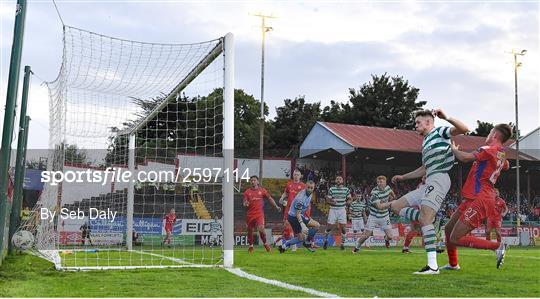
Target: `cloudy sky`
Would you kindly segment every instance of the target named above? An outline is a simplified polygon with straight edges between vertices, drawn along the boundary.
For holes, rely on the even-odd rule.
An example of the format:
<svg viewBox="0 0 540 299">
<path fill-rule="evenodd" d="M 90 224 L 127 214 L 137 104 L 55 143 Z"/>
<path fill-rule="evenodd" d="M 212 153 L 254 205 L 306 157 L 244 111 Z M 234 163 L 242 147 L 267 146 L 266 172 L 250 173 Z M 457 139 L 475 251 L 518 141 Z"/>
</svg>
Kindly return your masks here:
<svg viewBox="0 0 540 299">
<path fill-rule="evenodd" d="M 233 31 L 236 39 L 236 86 L 259 98 L 260 92 L 260 20 L 249 14 L 258 12 L 271 13 L 278 17 L 268 24 L 275 29 L 267 35 L 267 54 L 265 98 L 271 108 L 271 117 L 275 116 L 275 107 L 282 105 L 284 99 L 305 95 L 309 102 L 320 101 L 325 105 L 331 100 L 346 101 L 349 87 L 357 88 L 369 80 L 371 74 L 401 75 L 420 90 L 420 100 L 428 100 L 428 108 L 443 108 L 452 116 L 462 119 L 473 129 L 477 119 L 493 122 L 509 122 L 514 120 L 513 63 L 509 51 L 513 48 L 528 50 L 519 73 L 520 109 L 520 129 L 525 134 L 540 125 L 539 88 L 540 83 L 539 26 L 539 2 L 488 2 L 442 1 L 432 2 L 396 1 L 392 2 L 358 1 L 74 1 L 58 0 L 57 3 L 65 24 L 115 37 L 159 43 L 185 43 L 209 40 Z M 62 29 L 52 1 L 30 1 L 28 6 L 22 65 L 30 65 L 37 76 L 33 76 L 29 113 L 32 118 L 29 142 L 29 148 L 46 148 L 48 138 L 48 98 L 46 88 L 40 85 L 43 80 L 53 80 L 58 75 L 62 52 Z M 1 26 L 1 80 L 2 102 L 5 97 L 14 19 L 15 1 L 2 1 L 0 5 Z"/>
</svg>

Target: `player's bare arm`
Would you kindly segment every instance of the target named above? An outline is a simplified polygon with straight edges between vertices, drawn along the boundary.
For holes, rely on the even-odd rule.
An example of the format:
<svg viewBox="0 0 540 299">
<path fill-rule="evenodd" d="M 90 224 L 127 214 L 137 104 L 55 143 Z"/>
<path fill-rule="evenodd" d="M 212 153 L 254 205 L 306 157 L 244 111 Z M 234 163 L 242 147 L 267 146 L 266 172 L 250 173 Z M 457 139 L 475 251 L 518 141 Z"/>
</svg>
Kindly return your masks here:
<svg viewBox="0 0 540 299">
<path fill-rule="evenodd" d="M 391 181 L 395 184 L 400 181 L 402 181 L 419 178 L 423 177 L 426 173 L 424 166 L 420 166 L 420 167 L 408 173 L 401 175 L 397 175 L 393 176 Z"/>
<path fill-rule="evenodd" d="M 466 163 L 474 161 L 476 159 L 474 154 L 471 152 L 472 153 L 462 151 L 459 149 L 459 145 L 456 145 L 455 142 L 452 142 L 451 147 L 451 149 L 455 157 L 460 161 Z"/>
<path fill-rule="evenodd" d="M 281 207 L 278 206 L 273 198 L 274 197 L 269 196 L 268 199 L 273 207 L 279 212 L 281 212 Z"/>
<path fill-rule="evenodd" d="M 450 117 L 447 116 L 445 112 L 441 109 L 434 109 L 433 111 L 433 115 L 448 122 L 453 126 L 450 130 L 450 135 L 455 136 L 468 133 L 470 131 L 468 127 L 462 122 L 454 118 Z"/>
</svg>

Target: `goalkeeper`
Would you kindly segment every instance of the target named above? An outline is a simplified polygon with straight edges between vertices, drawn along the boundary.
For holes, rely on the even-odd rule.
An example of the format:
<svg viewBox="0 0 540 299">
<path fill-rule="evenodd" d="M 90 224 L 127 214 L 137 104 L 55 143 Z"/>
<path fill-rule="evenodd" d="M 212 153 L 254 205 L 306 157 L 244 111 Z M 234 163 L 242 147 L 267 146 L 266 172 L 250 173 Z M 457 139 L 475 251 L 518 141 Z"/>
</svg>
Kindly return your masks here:
<svg viewBox="0 0 540 299">
<path fill-rule="evenodd" d="M 311 179 L 306 182 L 306 188 L 298 192 L 291 204 L 287 219 L 291 226 L 296 236 L 279 246 L 280 253 L 285 252 L 290 246 L 302 243 L 307 250 L 314 253 L 314 249 L 311 248 L 311 243 L 320 225 L 317 221 L 305 216 L 305 213 L 310 206 L 315 184 Z"/>
</svg>

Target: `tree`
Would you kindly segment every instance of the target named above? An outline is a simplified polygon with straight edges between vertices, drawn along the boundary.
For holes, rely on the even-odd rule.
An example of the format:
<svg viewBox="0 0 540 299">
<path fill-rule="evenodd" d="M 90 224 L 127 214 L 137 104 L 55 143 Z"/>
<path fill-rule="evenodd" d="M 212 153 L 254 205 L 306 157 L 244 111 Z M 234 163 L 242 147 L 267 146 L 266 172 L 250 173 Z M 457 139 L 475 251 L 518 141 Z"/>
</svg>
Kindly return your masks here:
<svg viewBox="0 0 540 299">
<path fill-rule="evenodd" d="M 316 122 L 321 119 L 321 108 L 320 102 L 310 103 L 305 103 L 305 97 L 298 97 L 293 100 L 285 98 L 283 106 L 276 108 L 276 112 L 277 114 L 272 123 L 273 127 L 273 132 L 271 132 L 271 148 L 278 150 L 285 151 L 284 154 L 286 154 L 293 148 L 298 148 L 301 143 Z"/>
<path fill-rule="evenodd" d="M 41 159 L 39 161 L 34 159 L 31 159 L 26 161 L 26 169 L 47 170 L 46 169 L 46 162 Z"/>
<path fill-rule="evenodd" d="M 480 121 L 481 120 L 477 120 L 477 126 L 475 130 L 469 135 L 474 136 L 478 136 L 487 137 L 492 129 L 493 129 L 495 125 L 493 123 Z M 514 140 L 516 139 L 516 129 L 515 125 L 511 122 L 507 124 L 512 128 L 512 135 L 510 138 Z"/>
<path fill-rule="evenodd" d="M 89 162 L 88 159 L 86 150 L 80 149 L 79 149 L 77 145 L 73 144 L 61 144 L 64 148 L 64 161 L 69 163 L 76 164 L 85 164 Z"/>
<path fill-rule="evenodd" d="M 136 158 L 138 163 L 149 157 L 156 161 L 166 163 L 173 163 L 178 153 L 185 153 L 211 156 L 222 152 L 222 140 L 220 136 L 223 131 L 223 117 L 222 113 L 223 105 L 223 92 L 222 88 L 217 88 L 208 95 L 189 98 L 184 95 L 172 100 L 140 129 L 136 133 Z M 260 112 L 260 103 L 242 90 L 235 90 L 234 94 L 235 100 L 235 150 L 241 154 L 253 154 L 258 147 Z M 110 143 L 106 158 L 106 165 L 116 164 L 127 165 L 128 135 L 122 131 L 131 128 L 143 120 L 164 100 L 165 94 L 155 98 L 147 99 L 133 99 L 134 103 L 142 109 L 135 121 L 125 122 L 122 128 L 112 127 L 109 139 Z M 268 114 L 268 108 L 265 104 L 265 113 Z"/>
<path fill-rule="evenodd" d="M 330 121 L 343 122 L 353 124 L 391 128 L 414 129 L 414 113 L 423 108 L 427 101 L 417 101 L 419 93 L 419 89 L 410 85 L 408 81 L 399 76 L 390 77 L 384 73 L 382 76 L 372 75 L 372 81 L 363 85 L 357 90 L 353 88 L 349 88 L 349 103 L 339 104 L 332 101 L 330 107 L 323 108 L 323 120 Z"/>
<path fill-rule="evenodd" d="M 494 126 L 492 123 L 487 122 L 483 122 L 479 120 L 477 120 L 477 125 L 476 129 L 469 135 L 476 136 L 480 136 L 487 137 Z"/>
</svg>

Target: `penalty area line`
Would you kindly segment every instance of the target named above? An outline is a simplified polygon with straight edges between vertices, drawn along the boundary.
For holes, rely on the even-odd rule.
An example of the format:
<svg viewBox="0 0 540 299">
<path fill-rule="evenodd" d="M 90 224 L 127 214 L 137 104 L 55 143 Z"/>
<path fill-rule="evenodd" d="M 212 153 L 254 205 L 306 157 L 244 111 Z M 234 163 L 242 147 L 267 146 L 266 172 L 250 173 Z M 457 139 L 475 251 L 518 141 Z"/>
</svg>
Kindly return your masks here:
<svg viewBox="0 0 540 299">
<path fill-rule="evenodd" d="M 294 285 L 287 283 L 275 280 L 265 278 L 254 275 L 246 272 L 238 268 L 224 268 L 229 272 L 240 277 L 260 282 L 272 285 L 286 289 L 297 291 L 301 291 L 318 297 L 333 298 L 339 298 L 339 296 L 337 295 L 312 289 Z"/>
</svg>

